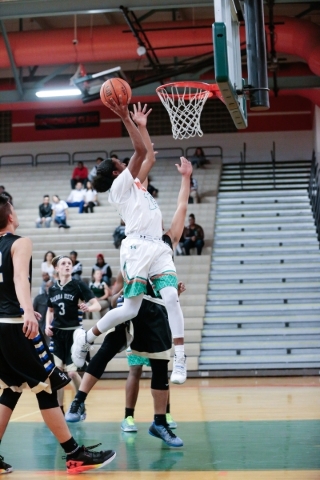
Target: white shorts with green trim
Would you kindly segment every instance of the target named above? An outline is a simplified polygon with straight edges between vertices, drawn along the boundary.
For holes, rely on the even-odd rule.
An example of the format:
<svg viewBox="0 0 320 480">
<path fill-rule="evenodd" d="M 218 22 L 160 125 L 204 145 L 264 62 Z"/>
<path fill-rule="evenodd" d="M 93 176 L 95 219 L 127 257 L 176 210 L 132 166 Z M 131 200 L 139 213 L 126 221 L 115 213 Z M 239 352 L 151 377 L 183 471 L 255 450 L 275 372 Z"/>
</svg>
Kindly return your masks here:
<svg viewBox="0 0 320 480">
<path fill-rule="evenodd" d="M 124 297 L 127 298 L 133 297 L 147 292 L 146 286 L 148 279 L 152 280 L 156 292 L 167 286 L 172 286 L 177 288 L 178 284 L 176 272 L 172 257 L 172 249 L 160 239 L 136 238 L 140 235 L 129 236 L 122 242 L 120 252 L 120 261 L 122 273 L 124 280 Z"/>
</svg>

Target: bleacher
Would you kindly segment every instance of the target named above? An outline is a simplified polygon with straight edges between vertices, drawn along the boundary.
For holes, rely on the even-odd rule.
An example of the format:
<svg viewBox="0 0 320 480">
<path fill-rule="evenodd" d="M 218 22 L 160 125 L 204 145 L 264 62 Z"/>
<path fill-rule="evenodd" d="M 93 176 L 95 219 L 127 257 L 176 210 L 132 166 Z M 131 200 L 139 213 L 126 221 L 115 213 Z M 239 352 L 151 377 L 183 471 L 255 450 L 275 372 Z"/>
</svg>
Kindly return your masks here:
<svg viewBox="0 0 320 480">
<path fill-rule="evenodd" d="M 70 230 L 59 229 L 53 225 L 49 228 L 36 229 L 35 223 L 38 213 L 38 208 L 44 194 L 58 194 L 61 199 L 66 199 L 70 191 L 70 181 L 73 165 L 66 163 L 40 163 L 36 166 L 26 165 L 2 165 L 0 169 L 0 182 L 12 196 L 20 223 L 17 234 L 30 237 L 33 242 L 33 269 L 32 296 L 37 295 L 41 281 L 41 264 L 46 250 L 52 250 L 57 254 L 68 254 L 72 250 L 76 250 L 83 267 L 83 278 L 88 281 L 97 254 L 102 253 L 110 265 L 115 276 L 119 269 L 119 251 L 114 247 L 112 234 L 119 222 L 118 214 L 107 200 L 107 194 L 99 194 L 100 206 L 95 208 L 94 214 L 79 214 L 77 208 L 70 209 L 68 222 L 71 226 Z M 181 300 L 186 326 L 186 352 L 188 356 L 188 368 L 191 374 L 198 371 L 198 363 L 210 265 L 216 204 L 216 197 L 221 167 L 221 158 L 212 158 L 211 164 L 202 169 L 196 169 L 193 174 L 198 181 L 201 198 L 201 204 L 189 205 L 188 213 L 195 213 L 197 223 L 203 226 L 206 240 L 202 256 L 196 256 L 194 251 L 191 257 L 177 256 L 175 260 L 179 277 L 186 284 L 187 292 L 182 295 Z M 180 177 L 174 165 L 178 159 L 163 155 L 152 171 L 152 182 L 159 190 L 158 202 L 162 211 L 165 229 L 169 227 L 176 207 L 177 196 L 180 186 Z M 121 354 L 109 364 L 108 371 L 122 377 L 121 372 L 127 372 L 127 364 L 125 354 Z M 93 322 L 86 319 L 84 323 L 85 328 L 92 326 Z M 91 164 L 86 161 L 86 165 L 90 170 Z M 99 343 L 104 339 L 101 335 Z M 119 152 L 120 159 L 123 155 Z"/>
</svg>

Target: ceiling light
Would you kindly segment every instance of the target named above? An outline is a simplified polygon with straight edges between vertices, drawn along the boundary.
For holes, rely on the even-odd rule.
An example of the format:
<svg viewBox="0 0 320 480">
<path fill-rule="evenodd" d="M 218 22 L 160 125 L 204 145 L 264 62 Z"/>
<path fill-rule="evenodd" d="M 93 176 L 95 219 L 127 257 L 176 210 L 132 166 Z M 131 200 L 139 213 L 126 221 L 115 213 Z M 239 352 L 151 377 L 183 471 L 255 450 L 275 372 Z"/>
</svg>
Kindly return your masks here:
<svg viewBox="0 0 320 480">
<path fill-rule="evenodd" d="M 76 96 L 81 95 L 81 91 L 77 88 L 70 88 L 66 89 L 46 90 L 41 90 L 36 92 L 36 96 L 39 98 L 61 97 L 72 96 Z"/>
<path fill-rule="evenodd" d="M 139 45 L 141 46 L 138 46 L 137 50 L 137 54 L 140 56 L 142 56 L 146 54 L 146 49 L 143 45 Z"/>
</svg>

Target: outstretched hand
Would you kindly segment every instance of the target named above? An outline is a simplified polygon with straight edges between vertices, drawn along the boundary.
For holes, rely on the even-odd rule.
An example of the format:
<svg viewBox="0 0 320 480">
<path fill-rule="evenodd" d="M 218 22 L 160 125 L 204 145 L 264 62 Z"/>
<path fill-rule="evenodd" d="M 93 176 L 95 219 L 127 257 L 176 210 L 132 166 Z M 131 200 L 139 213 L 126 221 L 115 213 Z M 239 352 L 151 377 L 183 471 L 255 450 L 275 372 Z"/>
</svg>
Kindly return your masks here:
<svg viewBox="0 0 320 480">
<path fill-rule="evenodd" d="M 133 104 L 133 112 L 130 112 L 132 120 L 135 122 L 138 127 L 140 126 L 145 127 L 147 124 L 147 118 L 151 112 L 152 111 L 151 107 L 148 111 L 147 108 L 147 104 L 144 105 L 142 109 L 141 104 L 142 103 L 138 102 L 138 105 Z"/>
<path fill-rule="evenodd" d="M 180 157 L 181 165 L 177 164 L 176 165 L 178 171 L 181 175 L 190 177 L 192 174 L 193 168 L 191 162 L 189 161 L 184 157 Z"/>
</svg>

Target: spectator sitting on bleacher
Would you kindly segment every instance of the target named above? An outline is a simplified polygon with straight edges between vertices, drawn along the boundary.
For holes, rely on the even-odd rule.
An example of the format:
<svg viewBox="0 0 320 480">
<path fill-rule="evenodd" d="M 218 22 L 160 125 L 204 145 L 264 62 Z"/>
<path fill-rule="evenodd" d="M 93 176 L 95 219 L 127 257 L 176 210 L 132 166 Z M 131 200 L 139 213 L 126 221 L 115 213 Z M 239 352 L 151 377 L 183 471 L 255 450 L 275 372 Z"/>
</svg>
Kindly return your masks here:
<svg viewBox="0 0 320 480">
<path fill-rule="evenodd" d="M 102 270 L 96 269 L 93 274 L 93 281 L 89 283 L 89 287 L 92 292 L 97 299 L 101 307 L 100 312 L 92 312 L 92 320 L 98 320 L 106 314 L 109 309 L 110 305 L 108 299 L 111 295 L 111 291 L 109 287 L 103 278 Z"/>
<path fill-rule="evenodd" d="M 43 286 L 39 294 L 34 298 L 33 305 L 34 311 L 35 311 L 41 314 L 41 318 L 39 321 L 39 327 L 45 338 L 47 344 L 49 345 L 50 341 L 49 337 L 47 337 L 45 333 L 46 321 L 47 304 L 49 296 L 48 291 L 49 287 L 53 285 L 52 281 L 49 277 L 49 280 L 43 282 Z"/>
<path fill-rule="evenodd" d="M 43 226 L 47 228 L 49 228 L 51 224 L 52 218 L 52 206 L 50 203 L 50 199 L 49 195 L 44 195 L 43 198 L 43 203 L 39 205 L 39 216 L 37 220 L 36 221 L 36 227 L 39 228 Z"/>
<path fill-rule="evenodd" d="M 71 190 L 66 202 L 68 206 L 69 207 L 73 208 L 74 207 L 79 207 L 79 213 L 83 213 L 84 206 L 85 200 L 84 202 L 85 191 L 83 188 L 83 184 L 79 181 L 75 184 L 75 189 Z"/>
<path fill-rule="evenodd" d="M 2 184 L 0 187 L 0 194 L 3 194 L 7 196 L 8 197 L 11 204 L 12 206 L 13 204 L 13 199 L 11 195 L 6 191 L 5 192 L 5 188 Z"/>
<path fill-rule="evenodd" d="M 72 270 L 71 275 L 73 280 L 82 280 L 81 277 L 83 268 L 81 262 L 77 260 L 78 253 L 75 251 L 71 251 L 70 254 L 70 258 L 72 262 Z"/>
<path fill-rule="evenodd" d="M 183 246 L 186 255 L 190 255 L 190 248 L 197 248 L 197 255 L 201 255 L 202 249 L 204 245 L 204 232 L 201 226 L 195 223 L 195 218 L 194 214 L 189 214 L 189 226 L 185 228 L 183 236 L 184 237 Z"/>
<path fill-rule="evenodd" d="M 97 261 L 95 265 L 93 266 L 92 271 L 92 277 L 94 276 L 94 272 L 98 270 L 102 272 L 102 280 L 109 286 L 111 286 L 112 272 L 110 265 L 106 262 L 105 261 L 103 254 L 101 254 L 101 253 L 97 255 Z"/>
<path fill-rule="evenodd" d="M 158 194 L 159 190 L 154 187 L 150 182 L 151 182 L 151 177 L 148 177 L 148 183 L 147 190 L 150 194 L 152 197 L 157 198 L 158 196 Z"/>
<path fill-rule="evenodd" d="M 207 164 L 207 160 L 201 147 L 197 147 L 194 154 L 190 159 L 190 160 L 193 166 L 195 165 L 198 169 L 199 168 L 205 164 L 206 162 Z"/>
<path fill-rule="evenodd" d="M 79 161 L 77 165 L 78 166 L 74 168 L 71 180 L 71 188 L 74 189 L 76 184 L 76 183 L 80 181 L 83 185 L 85 185 L 88 178 L 88 170 L 84 165 L 82 161 Z"/>
<path fill-rule="evenodd" d="M 55 256 L 54 252 L 50 251 L 47 251 L 44 256 L 44 260 L 41 265 L 41 270 L 43 274 L 44 272 L 48 273 L 51 278 L 53 278 L 54 272 L 54 268 L 52 264 L 52 261 Z"/>
<path fill-rule="evenodd" d="M 113 234 L 114 244 L 115 248 L 120 248 L 122 240 L 126 238 L 125 231 L 125 223 L 121 219 L 120 225 L 115 229 Z"/>
<path fill-rule="evenodd" d="M 190 180 L 190 191 L 188 203 L 190 204 L 193 203 L 199 203 L 198 185 L 198 181 L 191 175 Z"/>
<path fill-rule="evenodd" d="M 98 165 L 104 160 L 100 157 L 99 156 L 96 160 L 96 164 L 94 166 L 91 170 L 88 176 L 88 180 L 91 182 L 92 182 L 97 173 L 97 169 Z"/>
<path fill-rule="evenodd" d="M 96 190 L 94 190 L 90 181 L 88 181 L 86 185 L 86 189 L 84 191 L 84 203 L 83 210 L 86 214 L 90 211 L 92 213 L 94 212 L 94 208 L 97 204 L 97 194 Z"/>
<path fill-rule="evenodd" d="M 52 205 L 54 222 L 60 227 L 58 228 L 70 228 L 70 227 L 67 223 L 68 210 L 68 206 L 66 202 L 60 199 L 58 195 L 53 195 L 52 199 L 53 203 Z"/>
</svg>

